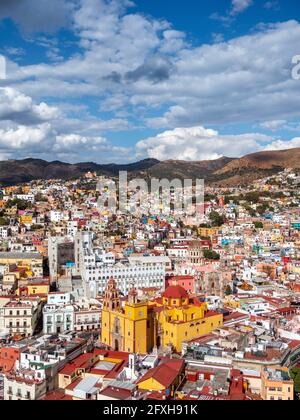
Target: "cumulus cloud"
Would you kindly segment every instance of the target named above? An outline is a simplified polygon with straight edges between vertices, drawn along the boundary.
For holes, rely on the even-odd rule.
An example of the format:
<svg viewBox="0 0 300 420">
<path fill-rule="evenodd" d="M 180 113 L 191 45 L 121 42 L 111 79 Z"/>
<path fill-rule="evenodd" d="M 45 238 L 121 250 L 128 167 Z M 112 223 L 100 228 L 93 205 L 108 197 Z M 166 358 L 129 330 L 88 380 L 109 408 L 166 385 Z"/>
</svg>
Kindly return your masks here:
<svg viewBox="0 0 300 420">
<path fill-rule="evenodd" d="M 0 120 L 12 120 L 12 121 L 24 124 L 31 124 L 44 121 L 48 121 L 52 119 L 60 117 L 60 112 L 56 107 L 52 107 L 43 102 L 39 104 L 35 104 L 33 99 L 13 88 L 0 88 Z"/>
<path fill-rule="evenodd" d="M 259 133 L 253 133 L 237 135 L 221 135 L 218 131 L 198 126 L 199 127 L 182 128 L 178 128 L 161 133 L 154 137 L 151 137 L 141 141 L 137 145 L 137 155 L 140 156 L 146 155 L 151 158 L 155 158 L 159 160 L 178 159 L 194 161 L 197 160 L 206 160 L 217 159 L 223 156 L 234 157 L 238 157 L 254 151 L 261 150 L 265 147 L 265 143 L 272 141 L 272 137 L 267 136 Z"/>
<path fill-rule="evenodd" d="M 165 58 L 157 57 L 153 57 L 145 62 L 140 66 L 134 70 L 129 72 L 125 74 L 125 79 L 130 82 L 136 82 L 141 79 L 146 79 L 153 83 L 158 83 L 163 81 L 169 79 L 171 72 L 173 68 L 173 64 Z"/>
<path fill-rule="evenodd" d="M 79 148 L 82 152 L 82 148 L 87 148 L 93 151 L 101 150 L 103 146 L 107 146 L 108 144 L 107 139 L 100 137 L 87 137 L 76 134 L 66 134 L 64 135 L 58 135 L 56 138 L 56 142 L 54 146 L 55 152 L 62 152 L 73 151 Z"/>
<path fill-rule="evenodd" d="M 283 119 L 297 116 L 300 103 L 300 83 L 296 84 L 291 77 L 291 58 L 297 50 L 297 45 L 300 38 L 300 25 L 295 20 L 267 28 L 252 35 L 237 38 L 230 41 L 182 51 L 176 62 L 176 71 L 163 86 L 155 86 L 149 92 L 144 84 L 139 84 L 140 92 L 144 87 L 144 93 L 136 92 L 133 100 L 137 103 L 145 102 L 147 98 L 155 102 L 160 94 L 160 100 L 174 102 L 162 116 L 148 120 L 148 125 L 162 128 L 198 124 L 239 123 Z"/>
<path fill-rule="evenodd" d="M 296 20 L 258 27 L 249 35 L 234 38 L 225 42 L 222 36 L 215 33 L 212 44 L 189 44 L 185 33 L 178 31 L 168 22 L 137 13 L 129 0 L 80 0 L 77 7 L 69 12 L 72 29 L 78 40 L 78 53 L 64 59 L 56 43 L 45 37 L 39 37 L 38 42 L 50 51 L 55 62 L 21 66 L 10 62 L 7 82 L 13 91 L 0 90 L 0 119 L 11 121 L 20 126 L 51 124 L 51 137 L 56 142 L 59 135 L 61 145 L 56 147 L 57 153 L 63 153 L 63 145 L 67 136 L 79 136 L 81 141 L 73 137 L 74 150 L 82 147 L 87 158 L 88 146 L 106 148 L 106 144 L 96 145 L 97 139 L 106 138 L 109 131 L 125 131 L 147 126 L 156 130 L 168 130 L 174 134 L 163 137 L 163 143 L 156 146 L 159 136 L 139 142 L 138 147 L 139 156 L 150 154 L 165 157 L 175 156 L 215 157 L 225 153 L 235 156 L 262 148 L 265 141 L 274 142 L 273 137 L 266 140 L 258 133 L 235 136 L 224 136 L 216 132 L 212 135 L 205 131 L 201 135 L 185 134 L 184 138 L 189 138 L 189 145 L 179 136 L 177 151 L 168 146 L 166 137 L 173 138 L 176 127 L 187 127 L 247 123 L 274 131 L 280 128 L 284 121 L 299 120 L 300 98 L 300 84 L 291 78 L 291 59 L 298 50 L 300 35 L 300 25 Z M 231 19 L 246 10 L 252 3 L 246 0 L 236 0 L 231 3 Z M 78 115 L 66 106 L 67 101 L 71 104 L 87 104 L 88 109 Z M 20 9 L 13 0 L 10 13 L 18 23 Z M 28 6 L 23 20 L 19 24 L 26 28 L 25 20 L 36 19 L 40 14 L 30 17 L 28 11 L 35 8 Z M 0 4 L 0 18 L 7 14 L 7 0 Z M 45 14 L 50 7 L 57 11 L 57 4 L 55 0 L 45 7 Z M 108 143 L 112 152 L 119 153 L 120 149 Z M 52 106 L 45 103 L 50 99 L 58 105 Z M 53 28 L 63 24 L 57 20 Z M 63 16 L 64 2 L 60 1 Z M 214 140 L 219 148 L 213 146 Z M 64 102 L 60 109 L 59 102 Z"/>
<path fill-rule="evenodd" d="M 55 129 L 50 123 L 46 123 L 35 125 L 34 127 L 10 123 L 0 127 L 0 155 L 1 159 L 22 158 L 29 156 L 38 156 L 48 160 L 59 159 L 76 162 L 80 161 L 93 160 L 99 162 L 110 162 L 114 158 L 115 154 L 121 154 L 125 161 L 130 160 L 130 150 L 124 148 L 113 146 L 106 138 L 99 136 L 86 136 L 72 133 L 68 134 L 58 134 Z"/>
<path fill-rule="evenodd" d="M 6 129 L 0 129 L 0 149 L 11 153 L 15 151 L 20 151 L 25 152 L 34 148 L 36 151 L 40 151 L 46 150 L 50 147 L 53 140 L 53 135 L 51 126 L 48 122 L 34 127 L 22 126 L 12 126 Z"/>
<path fill-rule="evenodd" d="M 126 1 L 83 0 L 81 6 L 74 15 L 74 28 L 80 39 L 84 52 L 55 65 L 43 64 L 22 67 L 18 73 L 9 72 L 13 82 L 21 91 L 38 98 L 42 95 L 65 98 L 96 96 L 103 102 L 115 99 L 125 111 L 129 107 L 137 108 L 144 107 L 143 117 L 151 127 L 166 128 L 204 124 L 259 122 L 292 118 L 299 114 L 300 104 L 300 84 L 291 79 L 291 59 L 298 50 L 300 35 L 300 24 L 294 20 L 260 28 L 254 33 L 224 42 L 221 38 L 216 38 L 212 45 L 189 46 L 185 43 L 183 34 L 173 30 L 168 23 L 134 13 L 126 14 Z M 160 115 L 153 116 L 152 110 L 160 106 Z M 176 47 L 172 48 L 168 43 L 176 41 Z"/>
<path fill-rule="evenodd" d="M 288 141 L 278 140 L 274 141 L 266 146 L 265 150 L 270 150 L 268 151 L 277 150 L 285 150 L 295 148 L 299 148 L 300 146 L 300 137 L 296 137 Z"/>
<path fill-rule="evenodd" d="M 0 19 L 9 18 L 13 19 L 20 27 L 24 32 L 53 32 L 66 25 L 71 11 L 75 4 L 75 0 L 27 0 L 1 0 L 0 5 Z"/>
</svg>

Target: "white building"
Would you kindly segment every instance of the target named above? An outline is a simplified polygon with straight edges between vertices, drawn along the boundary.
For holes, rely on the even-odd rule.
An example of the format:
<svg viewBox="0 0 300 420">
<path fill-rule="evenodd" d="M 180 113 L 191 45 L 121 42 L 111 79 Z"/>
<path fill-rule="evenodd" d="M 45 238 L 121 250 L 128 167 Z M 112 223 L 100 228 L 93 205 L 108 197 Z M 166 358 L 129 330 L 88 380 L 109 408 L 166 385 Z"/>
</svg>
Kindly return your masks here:
<svg viewBox="0 0 300 420">
<path fill-rule="evenodd" d="M 44 334 L 59 334 L 68 332 L 74 330 L 74 313 L 75 311 L 74 306 L 71 302 L 70 294 L 66 293 L 56 293 L 54 294 L 49 294 L 47 303 L 43 309 L 43 328 Z"/>
<path fill-rule="evenodd" d="M 38 378 L 38 371 L 17 371 L 10 374 L 4 375 L 4 400 L 21 400 L 25 401 L 32 400 L 38 400 L 42 399 L 45 395 L 47 390 L 46 383 L 45 379 Z"/>
<path fill-rule="evenodd" d="M 50 218 L 51 222 L 57 223 L 63 220 L 65 220 L 65 214 L 63 212 L 59 211 L 51 210 L 50 213 Z"/>
<path fill-rule="evenodd" d="M 18 199 L 18 200 L 22 200 L 27 201 L 33 203 L 34 203 L 35 199 L 34 195 L 32 194 L 18 194 L 14 197 Z"/>
<path fill-rule="evenodd" d="M 127 295 L 134 283 L 136 288 L 148 288 L 152 287 L 159 288 L 163 288 L 165 283 L 165 279 L 167 267 L 169 271 L 171 264 L 169 257 L 131 257 L 126 261 L 117 263 L 113 265 L 109 264 L 90 265 L 86 264 L 83 270 L 83 278 L 87 288 L 87 292 L 91 297 L 95 297 L 99 294 L 103 294 L 106 288 L 107 283 L 110 278 L 114 278 L 117 283 L 117 287 L 123 295 Z"/>
<path fill-rule="evenodd" d="M 101 325 L 101 315 L 102 311 L 99 309 L 76 309 L 74 315 L 74 330 L 79 332 L 80 331 L 100 331 Z"/>
<path fill-rule="evenodd" d="M 185 259 L 187 258 L 188 246 L 180 245 L 173 245 L 173 246 L 166 250 L 169 257 L 176 258 Z"/>
<path fill-rule="evenodd" d="M 3 239 L 7 239 L 10 235 L 11 237 L 11 228 L 7 226 L 0 226 L 0 238 Z"/>
<path fill-rule="evenodd" d="M 12 335 L 16 335 L 21 334 L 27 337 L 31 337 L 35 333 L 41 314 L 42 306 L 42 302 L 38 299 L 33 300 L 33 299 L 27 300 L 23 299 L 25 300 L 11 301 L 2 308 L 3 320 L 4 327 L 2 332 Z"/>
</svg>

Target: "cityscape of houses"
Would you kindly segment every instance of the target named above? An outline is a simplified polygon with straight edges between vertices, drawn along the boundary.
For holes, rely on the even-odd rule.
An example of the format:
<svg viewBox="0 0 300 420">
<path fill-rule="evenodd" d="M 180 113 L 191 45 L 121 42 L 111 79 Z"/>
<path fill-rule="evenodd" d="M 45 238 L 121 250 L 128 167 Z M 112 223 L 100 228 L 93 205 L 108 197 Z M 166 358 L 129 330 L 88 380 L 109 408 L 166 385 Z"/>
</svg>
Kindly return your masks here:
<svg viewBox="0 0 300 420">
<path fill-rule="evenodd" d="M 129 400 L 133 401 L 270 400 L 298 400 L 300 389 L 300 179 L 298 172 L 288 170 L 258 181 L 249 187 L 221 188 L 207 187 L 202 211 L 193 219 L 183 212 L 180 217 L 161 211 L 152 215 L 149 203 L 144 203 L 140 216 L 97 208 L 97 174 L 88 173 L 80 179 L 69 181 L 57 180 L 37 181 L 1 189 L 0 213 L 0 400 Z"/>
</svg>

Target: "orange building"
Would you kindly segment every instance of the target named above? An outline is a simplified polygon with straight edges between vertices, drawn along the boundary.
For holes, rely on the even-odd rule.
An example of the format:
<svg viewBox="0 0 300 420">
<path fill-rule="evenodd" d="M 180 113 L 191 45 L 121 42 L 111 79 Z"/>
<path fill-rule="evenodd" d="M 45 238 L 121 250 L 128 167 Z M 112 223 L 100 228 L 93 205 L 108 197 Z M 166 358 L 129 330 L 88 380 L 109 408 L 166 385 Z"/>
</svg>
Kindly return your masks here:
<svg viewBox="0 0 300 420">
<path fill-rule="evenodd" d="M 14 367 L 15 363 L 19 359 L 20 353 L 24 349 L 18 346 L 10 346 L 8 347 L 4 347 L 0 349 L 0 371 L 6 373 L 10 372 Z"/>
<path fill-rule="evenodd" d="M 271 366 L 263 369 L 262 374 L 262 396 L 263 400 L 281 400 L 286 401 L 294 399 L 294 383 L 290 376 L 288 368 L 286 368 L 279 366 Z"/>
</svg>

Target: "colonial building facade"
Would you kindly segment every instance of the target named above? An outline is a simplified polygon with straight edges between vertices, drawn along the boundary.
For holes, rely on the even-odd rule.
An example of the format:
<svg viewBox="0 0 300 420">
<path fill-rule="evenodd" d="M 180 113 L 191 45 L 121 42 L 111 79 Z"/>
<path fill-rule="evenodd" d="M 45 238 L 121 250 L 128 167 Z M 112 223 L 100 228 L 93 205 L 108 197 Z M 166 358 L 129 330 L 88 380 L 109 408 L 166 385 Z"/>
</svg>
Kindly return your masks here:
<svg viewBox="0 0 300 420">
<path fill-rule="evenodd" d="M 101 342 L 105 345 L 116 350 L 141 353 L 149 352 L 154 348 L 161 348 L 181 352 L 183 342 L 208 334 L 223 325 L 223 316 L 216 312 L 208 311 L 207 304 L 190 298 L 187 292 L 180 286 L 169 286 L 161 297 L 150 302 L 138 302 L 136 289 L 132 289 L 124 306 L 122 307 L 115 280 L 111 279 L 106 290 L 102 315 L 102 327 Z"/>
</svg>

